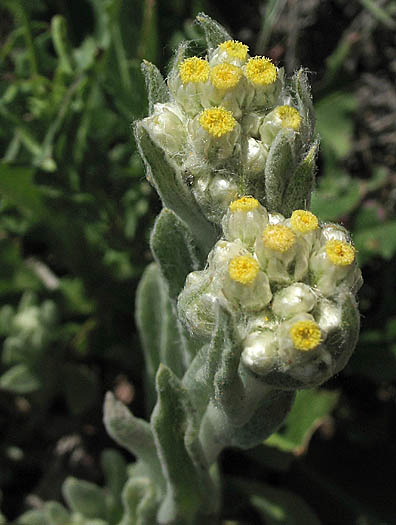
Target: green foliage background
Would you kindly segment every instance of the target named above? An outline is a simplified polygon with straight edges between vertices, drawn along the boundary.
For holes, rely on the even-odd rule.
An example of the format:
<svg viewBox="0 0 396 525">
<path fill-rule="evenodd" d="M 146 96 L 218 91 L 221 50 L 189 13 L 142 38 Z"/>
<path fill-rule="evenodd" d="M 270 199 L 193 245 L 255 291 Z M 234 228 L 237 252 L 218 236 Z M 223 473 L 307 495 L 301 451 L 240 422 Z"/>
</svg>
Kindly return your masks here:
<svg viewBox="0 0 396 525">
<path fill-rule="evenodd" d="M 164 69 L 176 45 L 183 39 L 193 39 L 198 51 L 202 48 L 202 36 L 191 21 L 200 10 L 217 19 L 236 36 L 250 45 L 251 53 L 270 56 L 290 73 L 301 64 L 310 70 L 319 130 L 322 140 L 317 188 L 311 206 L 322 220 L 338 220 L 352 231 L 366 283 L 360 293 L 362 331 L 359 346 L 345 371 L 318 391 L 301 392 L 285 426 L 262 446 L 248 452 L 229 451 L 223 455 L 225 496 L 223 518 L 249 524 L 396 524 L 395 476 L 396 326 L 396 189 L 396 39 L 396 1 L 269 0 L 244 4 L 231 0 L 225 5 L 204 0 L 165 2 L 149 0 L 1 0 L 0 5 L 0 333 L 2 340 L 0 375 L 0 485 L 4 522 L 15 520 L 20 513 L 50 499 L 61 500 L 61 485 L 67 474 L 103 484 L 100 452 L 113 445 L 101 423 L 104 392 L 111 389 L 141 417 L 152 400 L 144 398 L 144 363 L 133 317 L 134 293 L 144 267 L 151 261 L 147 239 L 160 203 L 147 182 L 131 135 L 131 122 L 146 115 L 146 97 L 140 63 L 144 57 Z M 101 458 L 104 471 L 110 460 Z"/>
</svg>

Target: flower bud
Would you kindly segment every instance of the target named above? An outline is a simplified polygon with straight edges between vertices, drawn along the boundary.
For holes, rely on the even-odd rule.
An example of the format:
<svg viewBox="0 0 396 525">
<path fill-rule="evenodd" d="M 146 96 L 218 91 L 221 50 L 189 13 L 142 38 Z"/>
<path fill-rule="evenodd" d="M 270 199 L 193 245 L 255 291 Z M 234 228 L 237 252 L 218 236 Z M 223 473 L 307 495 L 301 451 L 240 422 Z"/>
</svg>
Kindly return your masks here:
<svg viewBox="0 0 396 525">
<path fill-rule="evenodd" d="M 162 104 L 162 103 L 155 104 L 153 114 L 142 121 L 144 128 L 146 129 L 154 143 L 162 148 L 166 153 L 171 154 L 179 153 L 184 149 L 186 140 L 186 133 L 182 113 L 177 105 L 173 103 Z"/>
<path fill-rule="evenodd" d="M 266 210 L 257 200 L 252 197 L 244 197 L 235 200 L 229 205 L 228 210 L 222 221 L 224 235 L 227 240 L 232 241 L 239 239 L 247 246 L 252 246 L 259 235 L 268 223 L 268 214 Z"/>
<path fill-rule="evenodd" d="M 281 318 L 288 318 L 300 313 L 309 312 L 315 307 L 316 302 L 316 298 L 314 293 L 308 285 L 299 282 L 282 289 L 275 294 L 272 303 L 272 311 Z"/>
</svg>

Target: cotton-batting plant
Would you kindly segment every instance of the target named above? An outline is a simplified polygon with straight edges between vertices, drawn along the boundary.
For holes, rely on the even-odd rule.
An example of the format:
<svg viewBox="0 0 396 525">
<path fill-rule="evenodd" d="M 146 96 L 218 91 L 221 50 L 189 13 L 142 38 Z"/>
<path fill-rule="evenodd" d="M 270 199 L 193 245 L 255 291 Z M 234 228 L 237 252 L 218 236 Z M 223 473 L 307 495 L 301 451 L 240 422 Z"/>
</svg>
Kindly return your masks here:
<svg viewBox="0 0 396 525">
<path fill-rule="evenodd" d="M 224 447 L 232 446 L 244 449 L 256 446 L 273 433 L 284 420 L 293 403 L 297 389 L 316 387 L 344 368 L 356 344 L 360 326 L 356 295 L 362 281 L 350 235 L 342 226 L 323 222 L 308 210 L 314 183 L 315 161 L 318 148 L 310 90 L 306 72 L 301 68 L 291 79 L 267 57 L 250 56 L 248 46 L 236 41 L 218 24 L 202 13 L 196 18 L 206 34 L 207 54 L 192 57 L 187 44 L 180 45 L 165 81 L 154 64 L 142 63 L 149 94 L 149 116 L 135 124 L 135 136 L 148 176 L 164 204 L 150 237 L 154 262 L 147 268 L 138 290 L 136 314 L 145 356 L 148 409 L 152 411 L 150 421 L 139 419 L 109 393 L 105 403 L 105 426 L 112 437 L 137 457 L 123 493 L 125 513 L 120 525 L 185 524 L 220 523 L 221 483 L 217 460 Z"/>
</svg>

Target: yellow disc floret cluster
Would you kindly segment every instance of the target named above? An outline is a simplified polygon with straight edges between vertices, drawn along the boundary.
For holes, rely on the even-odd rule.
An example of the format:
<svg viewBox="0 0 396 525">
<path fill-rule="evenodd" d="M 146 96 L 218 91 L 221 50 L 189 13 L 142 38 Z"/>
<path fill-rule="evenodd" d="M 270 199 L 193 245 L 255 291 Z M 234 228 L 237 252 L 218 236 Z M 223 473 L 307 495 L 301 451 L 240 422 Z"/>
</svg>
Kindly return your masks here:
<svg viewBox="0 0 396 525">
<path fill-rule="evenodd" d="M 305 234 L 315 230 L 318 228 L 318 220 L 316 216 L 312 213 L 308 211 L 304 210 L 294 210 L 291 216 L 290 223 L 293 230 L 299 233 Z"/>
<path fill-rule="evenodd" d="M 293 131 L 298 131 L 300 127 L 301 123 L 301 117 L 299 113 L 296 109 L 291 106 L 287 105 L 279 106 L 274 110 L 281 121 L 281 126 L 284 128 L 289 128 L 295 130 Z"/>
<path fill-rule="evenodd" d="M 352 264 L 355 258 L 355 248 L 350 244 L 346 242 L 332 239 L 326 243 L 326 254 L 330 261 L 334 264 L 338 266 L 346 266 Z"/>
<path fill-rule="evenodd" d="M 230 262 L 228 268 L 228 272 L 231 279 L 235 281 L 245 285 L 250 284 L 255 280 L 259 271 L 259 263 L 252 256 L 246 255 L 234 257 Z"/>
<path fill-rule="evenodd" d="M 246 77 L 254 84 L 258 86 L 265 86 L 274 83 L 277 77 L 277 71 L 275 66 L 269 58 L 263 57 L 253 57 L 247 62 L 246 69 Z"/>
<path fill-rule="evenodd" d="M 218 89 L 222 90 L 226 90 L 234 88 L 239 82 L 242 77 L 242 72 L 241 68 L 231 64 L 225 63 L 214 66 L 211 71 L 210 74 L 211 83 Z"/>
<path fill-rule="evenodd" d="M 203 129 L 213 136 L 218 138 L 232 131 L 236 125 L 236 121 L 231 111 L 229 111 L 224 108 L 220 106 L 207 109 L 202 112 L 199 118 L 199 122 Z"/>
<path fill-rule="evenodd" d="M 316 322 L 308 320 L 309 321 L 300 321 L 296 323 L 291 327 L 290 331 L 290 335 L 294 345 L 296 349 L 303 351 L 307 351 L 315 349 L 319 345 L 321 341 L 321 331 L 319 327 Z"/>
<path fill-rule="evenodd" d="M 258 200 L 253 197 L 246 196 L 232 202 L 229 206 L 230 211 L 233 212 L 239 211 L 246 212 L 252 211 L 254 209 L 258 208 L 259 204 Z"/>
<path fill-rule="evenodd" d="M 198 57 L 193 57 L 185 59 L 180 65 L 179 68 L 180 77 L 183 83 L 184 84 L 191 83 L 195 83 L 206 82 L 209 77 L 210 69 L 209 65 L 207 61 Z"/>
<path fill-rule="evenodd" d="M 290 249 L 294 245 L 296 238 L 295 234 L 292 229 L 284 225 L 280 224 L 273 225 L 268 225 L 265 229 L 263 235 L 263 241 L 265 246 L 270 249 L 276 251 L 283 253 Z"/>
<path fill-rule="evenodd" d="M 246 59 L 247 54 L 248 50 L 248 46 L 238 41 L 232 40 L 227 40 L 219 45 L 219 48 L 223 51 L 227 53 L 229 57 L 241 60 L 242 61 Z"/>
</svg>

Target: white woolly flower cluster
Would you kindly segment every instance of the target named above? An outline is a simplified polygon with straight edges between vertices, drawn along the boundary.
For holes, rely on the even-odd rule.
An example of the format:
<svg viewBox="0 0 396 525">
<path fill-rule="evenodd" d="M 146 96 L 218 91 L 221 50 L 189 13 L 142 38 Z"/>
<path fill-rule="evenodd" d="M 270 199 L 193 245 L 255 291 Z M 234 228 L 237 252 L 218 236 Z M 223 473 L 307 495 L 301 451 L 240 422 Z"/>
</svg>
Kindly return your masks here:
<svg viewBox="0 0 396 525">
<path fill-rule="evenodd" d="M 207 269 L 189 274 L 178 302 L 180 316 L 192 332 L 209 338 L 214 329 L 217 307 L 222 306 L 233 315 L 237 335 L 241 341 L 243 349 L 241 359 L 242 365 L 266 384 L 288 389 L 308 387 L 320 384 L 343 368 L 348 360 L 355 346 L 359 328 L 359 318 L 355 296 L 362 283 L 361 273 L 355 262 L 355 250 L 345 229 L 335 224 L 319 224 L 317 217 L 309 211 L 295 210 L 289 218 L 269 213 L 254 197 L 243 197 L 231 203 L 222 223 L 224 238 L 217 243 L 209 255 Z"/>
<path fill-rule="evenodd" d="M 312 134 L 313 124 L 291 96 L 289 90 L 285 85 L 283 70 L 276 67 L 268 57 L 249 57 L 247 46 L 234 40 L 227 40 L 214 49 L 209 49 L 207 58 L 194 57 L 184 58 L 184 54 L 176 60 L 168 79 L 169 102 L 155 104 L 151 115 L 143 120 L 142 124 L 155 144 L 163 150 L 169 162 L 184 182 L 189 185 L 198 203 L 209 220 L 219 223 L 230 202 L 247 192 L 257 195 L 257 186 L 263 187 L 262 177 L 271 146 L 279 132 L 289 130 L 292 144 L 300 133 L 309 141 Z"/>
</svg>

